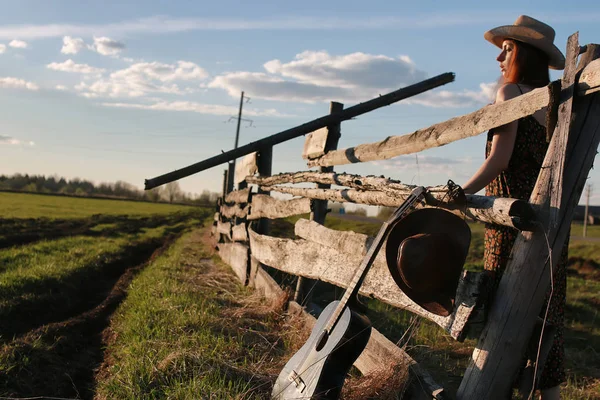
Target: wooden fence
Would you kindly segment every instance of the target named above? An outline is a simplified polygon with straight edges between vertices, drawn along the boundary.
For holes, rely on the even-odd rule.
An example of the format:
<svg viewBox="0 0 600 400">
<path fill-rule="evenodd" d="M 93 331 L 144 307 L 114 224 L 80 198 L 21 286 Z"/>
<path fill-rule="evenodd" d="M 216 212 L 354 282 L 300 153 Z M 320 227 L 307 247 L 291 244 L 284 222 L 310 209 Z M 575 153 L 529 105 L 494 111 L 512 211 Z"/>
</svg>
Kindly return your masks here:
<svg viewBox="0 0 600 400">
<path fill-rule="evenodd" d="M 486 106 L 472 113 L 404 135 L 389 137 L 379 142 L 363 144 L 347 149 L 337 150 L 341 119 L 329 118 L 327 127 L 318 129 L 307 135 L 302 155 L 310 167 L 319 167 L 317 171 L 290 172 L 271 175 L 272 142 L 265 142 L 263 147 L 249 147 L 233 156 L 247 155 L 237 166 L 235 179 L 238 189 L 224 195 L 218 204 L 213 229 L 220 257 L 229 264 L 243 283 L 261 290 L 268 296 L 280 296 L 282 290 L 263 267 L 267 266 L 299 277 L 295 301 L 290 301 L 289 310 L 303 314 L 309 325 L 315 321 L 299 304 L 308 300 L 305 295 L 307 278 L 323 281 L 345 288 L 374 238 L 362 234 L 332 230 L 323 226 L 327 201 L 390 206 L 399 206 L 413 187 L 384 177 L 338 174 L 333 171 L 334 165 L 380 160 L 440 146 L 478 134 L 531 114 L 544 107 L 555 104 L 556 124 L 545 160 L 530 201 L 467 195 L 467 208 L 455 209 L 445 201 L 446 189 L 442 186 L 429 189 L 426 207 L 440 207 L 479 221 L 517 228 L 520 232 L 486 322 L 475 306 L 486 282 L 481 274 L 465 271 L 460 279 L 454 312 L 444 318 L 426 311 L 408 298 L 391 279 L 385 261 L 385 250 L 381 251 L 360 288 L 360 293 L 430 320 L 458 341 L 480 332 L 480 338 L 457 393 L 450 393 L 402 350 L 375 329 L 367 346 L 354 365 L 365 375 L 394 362 L 406 366 L 419 384 L 418 394 L 424 398 L 492 399 L 505 397 L 518 370 L 550 281 L 549 267 L 555 267 L 600 140 L 600 45 L 578 46 L 578 34 L 569 37 L 564 75 L 558 82 L 502 103 Z M 300 219 L 295 225 L 295 240 L 269 236 L 268 220 L 309 213 L 311 219 Z M 289 201 L 271 198 L 270 191 L 297 196 Z M 331 116 L 339 116 L 344 108 L 340 103 L 332 103 Z M 297 187 L 295 183 L 313 183 L 317 187 Z M 552 250 L 549 263 L 548 242 Z"/>
</svg>

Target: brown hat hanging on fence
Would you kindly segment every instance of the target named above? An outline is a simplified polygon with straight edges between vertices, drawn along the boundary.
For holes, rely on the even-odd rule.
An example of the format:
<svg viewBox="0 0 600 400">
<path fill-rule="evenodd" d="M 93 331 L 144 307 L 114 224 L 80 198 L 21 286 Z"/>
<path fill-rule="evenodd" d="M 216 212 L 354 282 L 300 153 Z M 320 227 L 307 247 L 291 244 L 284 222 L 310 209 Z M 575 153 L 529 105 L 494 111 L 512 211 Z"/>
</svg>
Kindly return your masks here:
<svg viewBox="0 0 600 400">
<path fill-rule="evenodd" d="M 461 218 L 446 210 L 431 208 L 414 211 L 395 223 L 387 238 L 386 245 L 386 261 L 391 274 L 398 286 L 409 298 L 429 312 L 443 316 L 449 315 L 453 310 L 457 287 L 470 244 L 471 232 L 467 223 Z"/>
<path fill-rule="evenodd" d="M 484 38 L 498 47 L 502 48 L 502 44 L 505 39 L 512 39 L 532 45 L 542 51 L 548 56 L 549 62 L 549 68 L 560 70 L 564 69 L 565 63 L 565 57 L 554 43 L 555 35 L 554 29 L 548 25 L 531 17 L 522 15 L 517 18 L 513 25 L 507 25 L 498 27 L 490 30 L 484 33 Z"/>
</svg>

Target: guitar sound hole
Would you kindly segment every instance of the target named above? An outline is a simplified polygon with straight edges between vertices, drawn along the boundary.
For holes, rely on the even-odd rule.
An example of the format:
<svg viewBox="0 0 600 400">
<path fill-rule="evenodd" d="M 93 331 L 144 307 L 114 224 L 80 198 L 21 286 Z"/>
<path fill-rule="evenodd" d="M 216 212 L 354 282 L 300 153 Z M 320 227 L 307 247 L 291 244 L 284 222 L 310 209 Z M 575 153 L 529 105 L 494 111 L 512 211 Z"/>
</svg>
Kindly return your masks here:
<svg viewBox="0 0 600 400">
<path fill-rule="evenodd" d="M 320 351 L 325 345 L 326 344 L 328 339 L 328 335 L 326 331 L 323 331 L 317 341 L 317 344 L 315 348 L 316 351 Z"/>
</svg>

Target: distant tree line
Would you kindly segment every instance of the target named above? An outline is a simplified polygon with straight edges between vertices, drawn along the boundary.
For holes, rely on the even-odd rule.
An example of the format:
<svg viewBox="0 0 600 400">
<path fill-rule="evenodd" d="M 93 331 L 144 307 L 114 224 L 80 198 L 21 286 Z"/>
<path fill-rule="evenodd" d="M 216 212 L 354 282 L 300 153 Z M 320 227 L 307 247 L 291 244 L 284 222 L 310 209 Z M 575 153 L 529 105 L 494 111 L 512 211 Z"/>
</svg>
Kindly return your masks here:
<svg viewBox="0 0 600 400">
<path fill-rule="evenodd" d="M 178 182 L 171 182 L 165 185 L 147 191 L 141 190 L 129 183 L 122 181 L 118 181 L 114 183 L 105 183 L 95 184 L 89 181 L 77 178 L 68 180 L 63 177 L 21 174 L 15 174 L 11 176 L 0 175 L 0 190 L 20 191 L 34 193 L 60 194 L 87 197 L 104 197 L 159 202 L 180 203 L 202 205 L 215 203 L 220 194 L 203 189 L 202 194 L 186 193 L 181 189 Z"/>
</svg>

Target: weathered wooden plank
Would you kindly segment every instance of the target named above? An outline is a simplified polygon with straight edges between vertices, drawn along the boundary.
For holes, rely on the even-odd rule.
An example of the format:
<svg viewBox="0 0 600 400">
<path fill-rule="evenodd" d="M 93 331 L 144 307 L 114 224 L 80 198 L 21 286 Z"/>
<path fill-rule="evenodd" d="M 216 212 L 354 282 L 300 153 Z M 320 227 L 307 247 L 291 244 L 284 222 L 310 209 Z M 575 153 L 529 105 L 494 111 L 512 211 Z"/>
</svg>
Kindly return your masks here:
<svg viewBox="0 0 600 400">
<path fill-rule="evenodd" d="M 218 221 L 216 231 L 221 234 L 225 235 L 227 238 L 231 239 L 231 224 L 230 222 L 226 222 Z"/>
<path fill-rule="evenodd" d="M 280 288 L 276 281 L 258 264 L 256 259 L 254 259 L 254 263 L 257 267 L 254 274 L 253 279 L 253 284 L 255 288 L 267 298 L 277 298 L 284 295 L 284 291 Z"/>
<path fill-rule="evenodd" d="M 257 163 L 257 151 L 249 154 L 242 158 L 240 162 L 236 163 L 235 174 L 235 183 L 237 184 L 245 180 L 247 176 L 253 175 L 257 172 L 258 168 Z"/>
<path fill-rule="evenodd" d="M 537 317 L 542 307 L 546 292 L 550 284 L 550 269 L 555 267 L 569 231 L 573 213 L 591 167 L 600 138 L 600 113 L 598 113 L 600 99 L 594 94 L 594 104 L 584 100 L 577 104 L 584 108 L 575 113 L 573 119 L 571 112 L 576 71 L 575 64 L 579 52 L 578 35 L 574 34 L 568 39 L 566 64 L 563 80 L 558 122 L 530 201 L 545 208 L 539 215 L 543 229 L 531 233 L 523 232 L 518 235 L 506 268 L 489 311 L 488 322 L 473 353 L 471 362 L 465 373 L 457 394 L 457 399 L 503 398 L 510 393 L 512 382 L 518 370 Z M 567 158 L 567 142 L 574 144 Z"/>
<path fill-rule="evenodd" d="M 249 231 L 250 243 L 252 254 L 257 260 L 264 264 L 291 274 L 325 281 L 344 288 L 351 282 L 354 270 L 359 266 L 366 253 L 367 244 L 370 239 L 365 235 L 356 234 L 345 236 L 348 244 L 344 243 L 340 248 L 345 251 L 355 245 L 355 251 L 343 252 L 329 246 L 336 246 L 327 239 L 334 235 L 324 227 L 314 222 L 304 222 L 310 224 L 319 225 L 316 232 L 324 234 L 318 242 L 275 238 Z M 465 285 L 473 279 L 467 280 L 463 277 L 460 282 L 456 302 L 457 306 L 451 316 L 443 317 L 428 312 L 409 299 L 397 286 L 390 275 L 385 262 L 385 249 L 382 248 L 360 289 L 360 293 L 366 296 L 377 298 L 396 307 L 403 308 L 434 322 L 447 331 L 456 339 L 463 340 L 462 333 L 464 325 L 476 302 L 479 293 L 477 287 Z M 455 320 L 463 326 L 454 325 Z M 301 228 L 297 233 L 303 233 Z M 311 238 L 319 235 L 312 234 Z M 457 319 L 457 315 L 462 317 Z"/>
<path fill-rule="evenodd" d="M 258 194 L 253 196 L 248 220 L 254 220 L 262 218 L 267 218 L 271 219 L 282 218 L 294 215 L 308 213 L 310 212 L 310 199 L 306 198 L 302 198 L 287 200 L 279 200 L 267 195 Z"/>
<path fill-rule="evenodd" d="M 213 220 L 215 221 L 219 221 L 220 219 L 220 213 L 218 212 L 217 211 L 214 215 Z"/>
<path fill-rule="evenodd" d="M 577 94 L 581 96 L 587 95 L 595 92 L 600 90 L 600 58 L 589 63 L 582 71 L 578 81 L 577 90 Z"/>
<path fill-rule="evenodd" d="M 467 207 L 463 209 L 457 209 L 455 205 L 442 202 L 436 203 L 437 207 L 446 209 L 458 215 L 465 216 L 482 222 L 495 224 L 523 230 L 532 230 L 534 225 L 531 219 L 535 216 L 533 210 L 526 201 L 516 199 L 500 198 L 472 195 L 467 195 Z M 392 195 L 390 191 L 366 191 L 351 189 L 323 189 L 280 186 L 262 186 L 260 187 L 273 191 L 309 198 L 327 200 L 337 202 L 350 202 L 362 204 L 396 207 L 400 206 L 408 196 L 409 192 L 399 191 Z M 443 198 L 445 192 L 437 192 L 433 191 L 432 204 L 437 197 Z"/>
<path fill-rule="evenodd" d="M 249 208 L 248 204 L 242 207 L 240 204 L 236 204 L 230 205 L 225 204 L 220 207 L 221 216 L 222 214 L 226 218 L 234 218 L 232 217 L 244 218 L 248 215 Z"/>
<path fill-rule="evenodd" d="M 243 284 L 247 284 L 249 265 L 249 246 L 238 243 L 218 243 L 218 252 L 221 259 L 229 265 Z"/>
<path fill-rule="evenodd" d="M 325 154 L 325 148 L 327 140 L 328 132 L 327 126 L 317 130 L 308 134 L 305 140 L 302 156 L 303 159 L 308 159 L 315 158 L 324 154 Z"/>
<path fill-rule="evenodd" d="M 549 95 L 547 88 L 538 88 L 528 93 L 508 101 L 486 106 L 472 113 L 451 119 L 447 121 L 405 135 L 391 136 L 381 141 L 329 152 L 317 158 L 308 161 L 308 167 L 337 165 L 387 159 L 401 155 L 414 153 L 430 148 L 442 146 L 461 139 L 474 136 L 491 129 L 532 114 L 538 110 L 548 105 Z M 600 86 L 600 64 L 589 63 L 587 71 L 583 71 L 582 76 L 577 86 L 579 94 L 588 94 L 594 92 L 596 88 Z"/>
<path fill-rule="evenodd" d="M 250 188 L 245 188 L 247 189 L 233 191 L 227 194 L 225 198 L 225 202 L 230 203 L 248 203 L 250 200 L 251 193 Z"/>
<path fill-rule="evenodd" d="M 387 159 L 404 154 L 409 154 L 444 145 L 462 139 L 475 136 L 492 128 L 503 125 L 517 119 L 531 114 L 548 105 L 549 99 L 548 89 L 544 87 L 532 91 L 517 98 L 504 102 L 486 106 L 472 113 L 421 129 L 409 134 L 397 136 L 390 136 L 383 140 L 378 142 L 363 144 L 353 147 L 330 152 L 320 157 L 308 161 L 308 167 L 337 165 Z"/>
<path fill-rule="evenodd" d="M 232 228 L 232 240 L 237 242 L 238 241 L 244 242 L 248 241 L 248 237 L 246 224 L 245 223 L 241 223 L 241 224 L 234 225 Z"/>
</svg>

